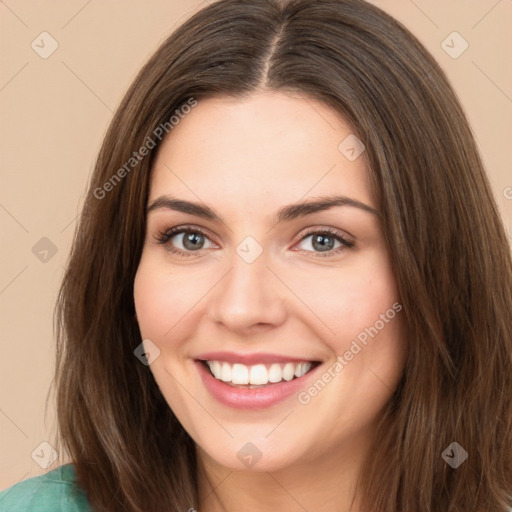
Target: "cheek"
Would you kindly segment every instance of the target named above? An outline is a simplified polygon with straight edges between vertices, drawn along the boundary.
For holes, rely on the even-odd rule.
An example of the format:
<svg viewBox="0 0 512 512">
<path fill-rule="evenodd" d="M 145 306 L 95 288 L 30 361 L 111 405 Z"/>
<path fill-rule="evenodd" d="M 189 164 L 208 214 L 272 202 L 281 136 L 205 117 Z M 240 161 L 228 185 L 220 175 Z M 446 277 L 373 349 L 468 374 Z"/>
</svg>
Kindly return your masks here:
<svg viewBox="0 0 512 512">
<path fill-rule="evenodd" d="M 294 284 L 298 296 L 307 298 L 305 302 L 314 315 L 323 325 L 321 329 L 325 342 L 338 352 L 344 349 L 347 344 L 366 328 L 372 326 L 380 320 L 381 316 L 391 309 L 389 316 L 395 317 L 393 305 L 399 301 L 395 278 L 389 263 L 380 251 L 376 251 L 343 267 L 333 268 L 327 273 L 318 273 L 312 278 L 304 272 L 300 278 L 295 277 Z M 386 323 L 386 329 L 392 323 Z"/>
<path fill-rule="evenodd" d="M 134 300 L 138 323 L 143 337 L 158 340 L 162 339 L 176 321 L 186 315 L 190 308 L 189 303 L 193 298 L 186 295 L 191 292 L 189 287 L 183 287 L 177 275 L 171 274 L 167 267 L 166 271 L 151 258 L 143 256 L 139 265 L 134 282 Z"/>
<path fill-rule="evenodd" d="M 152 339 L 157 338 L 164 332 L 164 324 L 169 321 L 163 313 L 173 304 L 167 304 L 165 300 L 166 295 L 163 293 L 162 288 L 158 286 L 154 277 L 150 272 L 147 272 L 144 266 L 139 266 L 134 284 L 134 299 L 137 318 L 143 338 L 148 338 Z"/>
<path fill-rule="evenodd" d="M 218 280 L 218 274 L 213 267 L 198 269 L 187 268 L 177 266 L 173 268 L 160 253 L 144 253 L 138 268 L 134 282 L 134 300 L 138 323 L 142 339 L 149 339 L 158 346 L 164 356 L 159 364 L 165 361 L 166 365 L 174 365 L 177 359 L 186 358 L 189 348 L 190 335 L 195 332 L 204 316 L 204 308 L 207 301 L 208 292 L 212 290 Z M 158 365 L 152 365 L 152 369 L 157 369 Z"/>
</svg>

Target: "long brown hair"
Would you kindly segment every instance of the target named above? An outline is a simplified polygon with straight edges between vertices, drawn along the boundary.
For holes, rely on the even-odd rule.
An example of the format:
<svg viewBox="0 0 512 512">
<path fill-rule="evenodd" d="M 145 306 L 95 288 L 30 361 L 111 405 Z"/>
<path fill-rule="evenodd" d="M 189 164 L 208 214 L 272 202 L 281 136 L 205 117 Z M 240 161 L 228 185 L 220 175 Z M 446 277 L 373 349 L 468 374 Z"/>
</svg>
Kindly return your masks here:
<svg viewBox="0 0 512 512">
<path fill-rule="evenodd" d="M 114 116 L 99 153 L 79 221 L 56 309 L 57 358 L 55 380 L 59 446 L 74 462 L 78 479 L 95 511 L 154 512 L 198 508 L 198 468 L 194 444 L 168 406 L 148 368 L 133 355 L 142 338 L 134 315 L 133 284 L 143 246 L 150 173 L 158 145 L 136 163 L 129 159 L 187 102 L 213 96 L 244 97 L 259 89 L 298 91 L 331 107 L 347 119 L 366 147 L 372 189 L 383 217 L 383 229 L 394 268 L 409 335 L 409 355 L 401 381 L 387 407 L 359 481 L 364 512 L 502 512 L 512 505 L 512 266 L 510 250 L 493 195 L 465 115 L 450 84 L 438 64 L 410 32 L 383 11 L 361 0 L 221 0 L 196 13 L 166 40 L 138 74 Z M 454 441 L 468 453 L 468 459 L 456 469 L 447 464 L 441 454 Z"/>
</svg>

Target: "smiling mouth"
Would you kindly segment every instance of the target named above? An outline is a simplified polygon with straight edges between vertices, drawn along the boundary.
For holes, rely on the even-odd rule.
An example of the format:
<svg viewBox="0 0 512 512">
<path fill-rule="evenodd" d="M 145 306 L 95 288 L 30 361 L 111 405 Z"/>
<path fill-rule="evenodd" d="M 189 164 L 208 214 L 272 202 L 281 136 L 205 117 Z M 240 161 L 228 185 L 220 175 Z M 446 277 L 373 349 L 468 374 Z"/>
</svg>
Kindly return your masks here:
<svg viewBox="0 0 512 512">
<path fill-rule="evenodd" d="M 211 360 L 199 360 L 216 380 L 221 381 L 233 387 L 251 389 L 258 388 L 298 379 L 305 375 L 321 363 L 317 361 L 285 362 L 279 363 L 247 365 L 239 363 L 230 363 L 225 361 Z"/>
</svg>

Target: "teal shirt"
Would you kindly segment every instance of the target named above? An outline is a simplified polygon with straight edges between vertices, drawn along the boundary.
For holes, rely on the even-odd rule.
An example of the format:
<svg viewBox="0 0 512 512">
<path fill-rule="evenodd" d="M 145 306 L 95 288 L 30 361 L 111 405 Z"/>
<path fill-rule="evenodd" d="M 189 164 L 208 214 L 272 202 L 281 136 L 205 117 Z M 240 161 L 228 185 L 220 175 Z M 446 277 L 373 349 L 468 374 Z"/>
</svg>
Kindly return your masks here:
<svg viewBox="0 0 512 512">
<path fill-rule="evenodd" d="M 77 486 L 74 466 L 70 464 L 65 464 L 45 474 L 22 481 L 0 492 L 0 512 L 93 512 L 83 490 Z"/>
</svg>

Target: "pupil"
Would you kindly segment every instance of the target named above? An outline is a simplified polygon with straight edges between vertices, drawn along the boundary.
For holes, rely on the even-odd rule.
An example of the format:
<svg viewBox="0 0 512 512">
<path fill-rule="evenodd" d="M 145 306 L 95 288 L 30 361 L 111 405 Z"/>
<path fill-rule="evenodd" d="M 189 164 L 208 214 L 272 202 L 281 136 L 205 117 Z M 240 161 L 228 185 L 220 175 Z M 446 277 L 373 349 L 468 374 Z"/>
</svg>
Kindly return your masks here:
<svg viewBox="0 0 512 512">
<path fill-rule="evenodd" d="M 185 236 L 184 235 L 183 243 L 185 248 L 190 249 L 196 249 L 202 247 L 202 243 L 201 246 L 196 243 L 202 236 L 203 235 L 195 233 L 191 233 Z M 192 245 L 188 246 L 188 244 L 194 242 Z"/>
<path fill-rule="evenodd" d="M 319 248 L 321 252 L 322 251 L 324 252 L 330 249 L 332 249 L 332 247 L 334 240 L 332 237 L 324 235 L 317 235 L 313 240 L 313 247 L 315 248 Z M 325 241 L 326 239 L 330 241 L 331 243 L 326 245 Z M 316 246 L 317 241 L 320 245 Z"/>
</svg>

